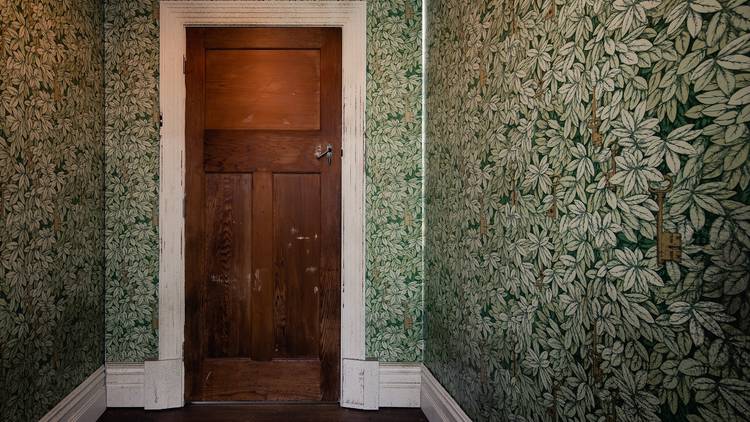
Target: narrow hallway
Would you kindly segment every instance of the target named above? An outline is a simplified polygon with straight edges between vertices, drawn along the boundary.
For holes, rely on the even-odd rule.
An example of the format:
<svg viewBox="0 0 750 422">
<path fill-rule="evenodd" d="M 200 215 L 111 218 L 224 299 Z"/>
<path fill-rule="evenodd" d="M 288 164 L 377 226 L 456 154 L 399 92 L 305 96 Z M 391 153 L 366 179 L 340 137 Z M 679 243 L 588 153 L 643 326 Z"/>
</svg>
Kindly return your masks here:
<svg viewBox="0 0 750 422">
<path fill-rule="evenodd" d="M 237 422 L 296 421 L 489 422 L 512 421 L 683 422 L 746 421 L 750 416 L 750 0 L 362 0 L 358 1 L 0 0 L 0 421 L 19 422 Z"/>
</svg>

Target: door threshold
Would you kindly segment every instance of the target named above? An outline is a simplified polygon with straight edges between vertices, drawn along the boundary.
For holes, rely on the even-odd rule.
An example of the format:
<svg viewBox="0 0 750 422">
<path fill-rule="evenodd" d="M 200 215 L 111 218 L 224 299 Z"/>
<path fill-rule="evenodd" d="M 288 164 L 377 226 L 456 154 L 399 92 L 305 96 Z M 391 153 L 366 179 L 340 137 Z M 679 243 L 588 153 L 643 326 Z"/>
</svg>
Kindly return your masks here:
<svg viewBox="0 0 750 422">
<path fill-rule="evenodd" d="M 282 405 L 286 406 L 291 405 L 303 405 L 307 406 L 312 405 L 339 405 L 339 401 L 242 401 L 234 400 L 232 401 L 192 401 L 186 402 L 186 404 L 200 406 L 206 405 L 207 406 L 269 406 Z"/>
</svg>

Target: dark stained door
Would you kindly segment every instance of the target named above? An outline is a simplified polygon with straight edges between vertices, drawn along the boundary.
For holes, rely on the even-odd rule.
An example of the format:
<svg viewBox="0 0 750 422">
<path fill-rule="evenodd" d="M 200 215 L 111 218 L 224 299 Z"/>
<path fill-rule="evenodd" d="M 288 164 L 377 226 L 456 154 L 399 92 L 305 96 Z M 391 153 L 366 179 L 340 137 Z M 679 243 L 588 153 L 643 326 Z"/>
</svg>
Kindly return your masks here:
<svg viewBox="0 0 750 422">
<path fill-rule="evenodd" d="M 185 338 L 186 398 L 195 401 L 234 400 L 339 400 L 340 313 L 341 95 L 341 33 L 339 28 L 188 28 L 186 67 L 186 326 Z"/>
</svg>

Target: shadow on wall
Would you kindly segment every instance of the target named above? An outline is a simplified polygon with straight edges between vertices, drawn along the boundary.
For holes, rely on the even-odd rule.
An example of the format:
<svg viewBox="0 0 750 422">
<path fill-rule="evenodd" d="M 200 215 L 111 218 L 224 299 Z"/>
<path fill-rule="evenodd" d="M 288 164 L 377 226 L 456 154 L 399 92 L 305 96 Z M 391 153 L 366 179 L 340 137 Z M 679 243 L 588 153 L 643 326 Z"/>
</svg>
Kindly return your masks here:
<svg viewBox="0 0 750 422">
<path fill-rule="evenodd" d="M 103 78 L 102 7 L 99 1 L 42 0 L 30 1 L 11 0 L 0 7 L 0 247 L 0 421 L 36 421 L 104 363 L 103 262 L 104 223 L 103 182 Z"/>
<path fill-rule="evenodd" d="M 531 420 L 743 420 L 750 411 L 750 307 L 747 282 L 750 277 L 750 137 L 747 124 L 750 119 L 750 7 L 741 1 L 694 1 L 534 2 L 446 0 L 428 3 L 428 95 L 426 287 L 426 364 L 475 420 L 504 420 L 513 415 Z"/>
</svg>

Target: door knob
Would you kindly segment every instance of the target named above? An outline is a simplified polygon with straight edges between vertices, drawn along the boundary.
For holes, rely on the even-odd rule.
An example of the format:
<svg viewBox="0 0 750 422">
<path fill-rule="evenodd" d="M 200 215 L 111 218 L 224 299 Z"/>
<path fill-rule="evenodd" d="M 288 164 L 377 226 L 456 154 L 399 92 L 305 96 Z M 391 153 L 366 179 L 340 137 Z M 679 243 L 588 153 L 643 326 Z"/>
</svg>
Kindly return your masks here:
<svg viewBox="0 0 750 422">
<path fill-rule="evenodd" d="M 332 163 L 333 153 L 333 148 L 332 144 L 327 144 L 325 151 L 324 149 L 323 151 L 320 145 L 316 148 L 315 158 L 319 160 L 324 157 L 326 157 L 329 167 Z"/>
</svg>

